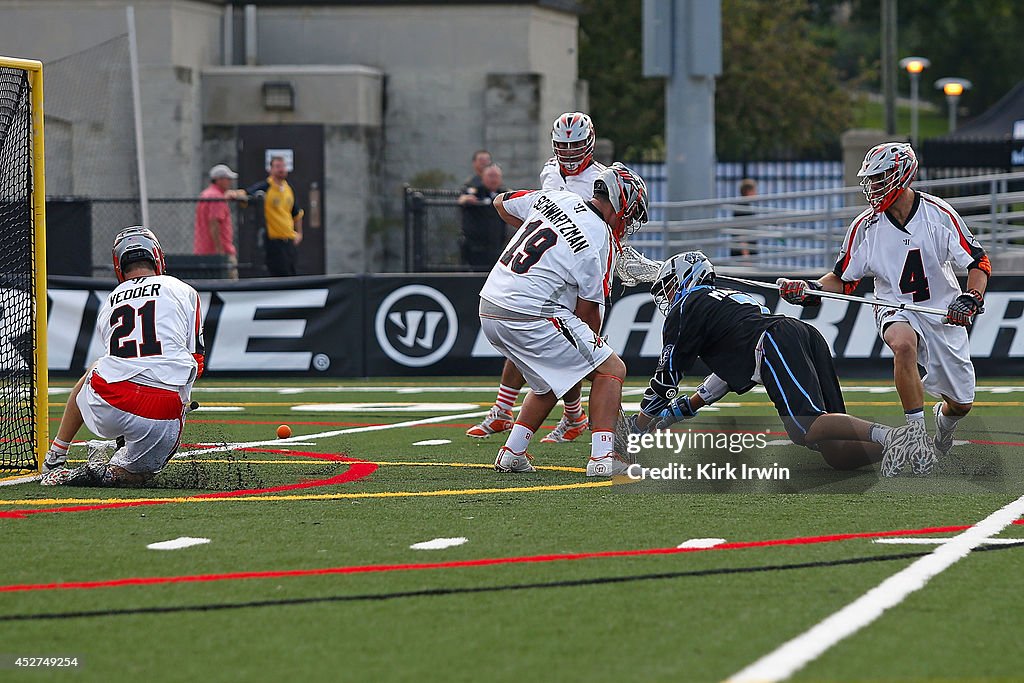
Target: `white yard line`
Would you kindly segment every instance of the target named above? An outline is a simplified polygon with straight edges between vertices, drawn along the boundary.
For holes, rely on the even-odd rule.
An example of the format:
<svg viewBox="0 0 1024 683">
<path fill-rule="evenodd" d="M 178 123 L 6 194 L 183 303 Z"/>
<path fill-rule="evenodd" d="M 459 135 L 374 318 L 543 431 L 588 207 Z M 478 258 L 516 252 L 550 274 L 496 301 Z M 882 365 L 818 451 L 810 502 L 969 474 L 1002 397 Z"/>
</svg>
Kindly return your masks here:
<svg viewBox="0 0 1024 683">
<path fill-rule="evenodd" d="M 0 481 L 0 487 L 5 486 L 10 486 L 33 482 L 39 480 L 41 475 L 37 474 L 29 475 L 15 479 L 11 479 Z"/>
<path fill-rule="evenodd" d="M 310 434 L 295 435 L 285 439 L 277 438 L 243 443 L 225 444 L 211 448 L 206 448 L 180 452 L 174 455 L 172 459 L 176 459 L 192 455 L 226 451 L 242 448 L 271 445 L 285 445 L 302 442 L 312 441 L 347 434 L 370 432 L 444 422 L 456 419 L 481 417 L 487 415 L 489 411 L 476 411 L 464 413 L 455 414 L 389 424 L 355 427 Z"/>
<path fill-rule="evenodd" d="M 924 587 L 928 581 L 966 556 L 977 547 L 987 542 L 1024 514 L 1024 496 L 1022 496 L 938 547 L 933 551 L 887 579 L 850 604 L 735 674 L 728 680 L 732 683 L 770 683 L 787 679 L 840 641 L 873 622 L 888 609 L 897 606 L 910 594 Z"/>
</svg>

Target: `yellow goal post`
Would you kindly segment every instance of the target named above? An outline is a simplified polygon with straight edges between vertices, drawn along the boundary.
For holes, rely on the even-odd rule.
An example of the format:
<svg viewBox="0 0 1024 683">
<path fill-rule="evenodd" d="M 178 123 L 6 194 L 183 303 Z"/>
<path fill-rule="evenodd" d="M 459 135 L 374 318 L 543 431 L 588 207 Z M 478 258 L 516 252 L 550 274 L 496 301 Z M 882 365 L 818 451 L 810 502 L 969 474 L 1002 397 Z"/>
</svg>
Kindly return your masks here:
<svg viewBox="0 0 1024 683">
<path fill-rule="evenodd" d="M 43 68 L 40 61 L 0 56 L 0 310 L 0 478 L 19 472 L 40 470 L 48 445 L 47 314 L 45 220 Z"/>
</svg>

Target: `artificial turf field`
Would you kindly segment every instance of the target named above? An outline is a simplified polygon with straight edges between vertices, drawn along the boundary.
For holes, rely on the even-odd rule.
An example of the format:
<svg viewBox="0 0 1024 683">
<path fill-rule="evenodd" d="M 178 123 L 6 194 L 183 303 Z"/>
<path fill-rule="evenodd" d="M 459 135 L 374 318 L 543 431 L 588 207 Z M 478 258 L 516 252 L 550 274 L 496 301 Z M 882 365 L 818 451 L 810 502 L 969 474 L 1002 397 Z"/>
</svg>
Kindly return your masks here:
<svg viewBox="0 0 1024 683">
<path fill-rule="evenodd" d="M 873 471 L 834 473 L 813 452 L 787 444 L 764 394 L 729 395 L 720 411 L 703 413 L 686 427 L 735 430 L 757 423 L 776 430 L 763 458 L 790 468 L 793 481 L 776 487 L 757 482 L 671 492 L 649 485 L 588 480 L 583 474 L 590 438 L 571 444 L 533 444 L 537 474 L 500 476 L 489 467 L 504 437 L 475 442 L 462 435 L 493 401 L 494 381 L 442 379 L 314 382 L 201 381 L 193 395 L 204 407 L 188 416 L 182 453 L 148 489 L 123 490 L 43 488 L 32 482 L 0 487 L 0 628 L 3 656 L 77 656 L 77 670 L 0 668 L 0 680 L 209 680 L 722 681 L 820 622 L 938 547 L 926 541 L 951 538 L 1024 494 L 1022 387 L 1012 381 L 987 381 L 959 432 L 961 463 L 930 479 L 879 480 Z M 1024 546 L 982 545 L 875 620 L 796 671 L 792 680 L 1020 680 L 1024 674 L 1024 591 L 1020 591 Z M 897 397 L 883 382 L 845 382 L 849 412 L 893 424 L 902 419 Z M 210 538 L 210 543 L 174 550 L 149 550 L 146 545 L 181 537 Z M 55 430 L 68 389 L 51 389 L 51 426 Z M 409 547 L 433 539 L 467 539 L 462 544 L 431 551 Z M 725 539 L 713 549 L 676 549 L 689 539 Z M 1024 525 L 1010 524 L 997 537 L 1024 540 Z M 639 401 L 640 379 L 627 383 L 626 404 Z M 283 422 L 293 426 L 293 438 L 277 441 L 274 429 Z"/>
</svg>

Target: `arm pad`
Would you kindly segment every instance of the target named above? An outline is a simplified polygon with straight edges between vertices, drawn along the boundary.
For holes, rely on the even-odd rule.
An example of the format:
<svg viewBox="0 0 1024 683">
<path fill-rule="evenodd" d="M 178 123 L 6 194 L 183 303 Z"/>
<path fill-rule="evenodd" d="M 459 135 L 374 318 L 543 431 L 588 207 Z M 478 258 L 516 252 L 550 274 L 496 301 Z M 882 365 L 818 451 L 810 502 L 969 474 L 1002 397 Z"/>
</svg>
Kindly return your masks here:
<svg viewBox="0 0 1024 683">
<path fill-rule="evenodd" d="M 711 405 L 726 395 L 730 390 L 728 384 L 716 374 L 712 373 L 701 384 L 697 389 L 697 393 L 704 401 L 706 405 Z"/>
</svg>

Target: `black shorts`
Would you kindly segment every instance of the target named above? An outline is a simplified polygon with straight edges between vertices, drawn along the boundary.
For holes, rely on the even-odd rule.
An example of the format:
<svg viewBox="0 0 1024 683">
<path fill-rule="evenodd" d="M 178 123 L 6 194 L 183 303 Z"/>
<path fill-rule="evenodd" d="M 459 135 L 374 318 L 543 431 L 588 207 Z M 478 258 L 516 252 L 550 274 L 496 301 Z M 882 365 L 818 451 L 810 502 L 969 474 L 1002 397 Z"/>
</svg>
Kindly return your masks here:
<svg viewBox="0 0 1024 683">
<path fill-rule="evenodd" d="M 270 275 L 281 277 L 293 276 L 297 275 L 297 247 L 292 239 L 273 239 L 267 238 L 266 243 L 266 264 Z"/>
<path fill-rule="evenodd" d="M 806 432 L 817 417 L 826 413 L 845 413 L 845 405 L 828 343 L 813 326 L 795 319 L 787 319 L 778 322 L 765 332 L 761 368 L 761 382 L 780 415 L 793 442 L 803 446 Z"/>
</svg>

